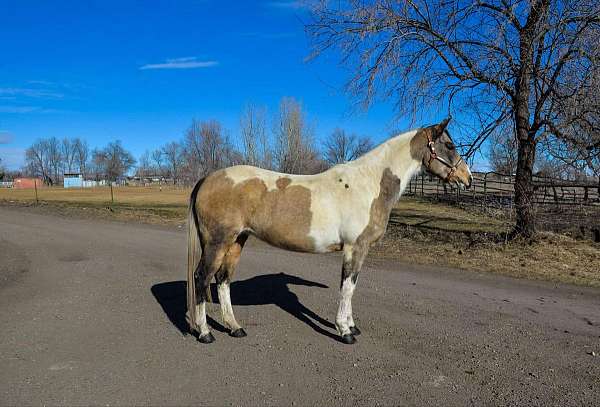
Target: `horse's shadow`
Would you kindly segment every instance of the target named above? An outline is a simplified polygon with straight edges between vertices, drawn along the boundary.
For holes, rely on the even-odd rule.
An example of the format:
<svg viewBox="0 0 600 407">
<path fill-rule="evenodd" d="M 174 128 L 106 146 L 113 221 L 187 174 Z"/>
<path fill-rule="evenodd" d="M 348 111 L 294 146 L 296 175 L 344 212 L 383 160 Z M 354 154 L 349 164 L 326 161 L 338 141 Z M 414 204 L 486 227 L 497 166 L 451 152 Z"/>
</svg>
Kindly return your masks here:
<svg viewBox="0 0 600 407">
<path fill-rule="evenodd" d="M 332 332 L 323 328 L 335 329 L 335 325 L 315 313 L 300 302 L 296 294 L 291 291 L 287 285 L 300 285 L 312 287 L 329 288 L 326 285 L 282 273 L 257 276 L 241 281 L 235 281 L 231 283 L 231 296 L 232 304 L 240 306 L 274 304 L 308 325 L 316 331 L 324 335 L 339 340 L 338 336 Z M 187 307 L 186 301 L 187 281 L 172 281 L 153 285 L 151 289 L 152 293 L 173 325 L 183 334 L 189 333 L 185 316 Z M 224 332 L 228 332 L 221 324 L 208 316 L 208 321 L 212 328 Z M 213 301 L 218 304 L 217 286 L 213 283 L 211 289 Z"/>
</svg>

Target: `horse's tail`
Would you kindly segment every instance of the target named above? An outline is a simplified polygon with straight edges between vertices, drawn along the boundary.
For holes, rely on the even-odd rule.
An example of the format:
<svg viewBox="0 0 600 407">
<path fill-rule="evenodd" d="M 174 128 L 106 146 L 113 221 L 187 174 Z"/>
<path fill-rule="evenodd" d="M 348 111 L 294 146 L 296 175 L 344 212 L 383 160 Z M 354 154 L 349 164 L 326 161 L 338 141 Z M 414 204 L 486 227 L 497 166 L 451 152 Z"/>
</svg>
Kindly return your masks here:
<svg viewBox="0 0 600 407">
<path fill-rule="evenodd" d="M 196 210 L 196 203 L 198 191 L 204 180 L 204 177 L 196 183 L 191 193 L 188 212 L 187 226 L 188 230 L 188 235 L 187 239 L 188 247 L 187 282 L 187 319 L 189 326 L 191 332 L 199 332 L 196 311 L 197 300 L 195 282 L 195 271 L 200 261 L 202 253 L 201 231 Z"/>
</svg>

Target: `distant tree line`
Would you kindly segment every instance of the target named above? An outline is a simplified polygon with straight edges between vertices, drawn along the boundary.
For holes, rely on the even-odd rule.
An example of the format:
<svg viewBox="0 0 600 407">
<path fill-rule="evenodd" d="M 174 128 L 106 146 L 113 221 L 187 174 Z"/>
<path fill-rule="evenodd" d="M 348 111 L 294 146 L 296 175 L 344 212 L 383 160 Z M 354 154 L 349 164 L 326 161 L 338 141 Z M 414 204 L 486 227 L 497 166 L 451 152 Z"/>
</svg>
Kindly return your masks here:
<svg viewBox="0 0 600 407">
<path fill-rule="evenodd" d="M 60 183 L 64 173 L 81 173 L 85 179 L 114 181 L 131 173 L 142 179 L 157 178 L 174 183 L 190 184 L 213 171 L 232 165 L 245 164 L 292 174 L 308 174 L 320 172 L 331 166 L 356 159 L 374 147 L 371 137 L 355 135 L 337 127 L 317 146 L 314 130 L 301 103 L 293 98 L 287 97 L 282 99 L 277 112 L 269 118 L 265 107 L 248 104 L 242 109 L 239 120 L 239 135 L 234 140 L 221 123 L 215 120 L 193 120 L 181 139 L 168 142 L 153 150 L 147 150 L 136 160 L 130 152 L 125 149 L 119 140 L 108 143 L 105 147 L 90 149 L 87 142 L 79 138 L 65 138 L 61 140 L 54 137 L 36 140 L 26 151 L 26 164 L 22 171 L 10 172 L 3 170 L 0 161 L 0 179 L 7 174 L 8 178 L 20 174 L 40 177 L 49 185 Z M 509 125 L 499 127 L 490 136 L 490 148 L 487 154 L 488 162 L 492 170 L 504 174 L 514 174 L 517 168 L 518 154 L 518 144 L 514 129 Z M 587 175 L 587 171 L 580 161 L 559 160 L 540 143 L 535 170 L 537 175 L 569 179 L 584 179 Z"/>
<path fill-rule="evenodd" d="M 126 150 L 118 140 L 110 143 L 103 148 L 90 149 L 86 141 L 79 138 L 65 138 L 60 140 L 53 136 L 52 138 L 38 139 L 25 151 L 25 166 L 22 172 L 26 175 L 40 177 L 46 184 L 51 185 L 59 183 L 65 173 L 81 173 L 86 179 L 105 180 L 114 181 L 128 173 L 134 166 L 136 161 L 131 153 Z"/>
<path fill-rule="evenodd" d="M 191 183 L 215 170 L 236 164 L 245 164 L 282 172 L 296 174 L 310 174 L 320 172 L 332 165 L 351 160 L 371 149 L 373 144 L 369 137 L 359 137 L 338 128 L 324 141 L 321 152 L 315 142 L 314 128 L 309 121 L 301 103 L 293 98 L 287 97 L 281 100 L 278 110 L 270 121 L 266 109 L 252 104 L 247 104 L 243 109 L 239 118 L 240 132 L 238 139 L 232 140 L 228 133 L 219 122 L 214 120 L 204 121 L 193 120 L 182 139 L 170 142 L 153 151 L 147 150 L 140 157 L 136 175 L 140 177 L 163 177 L 175 182 Z"/>
<path fill-rule="evenodd" d="M 233 139 L 221 123 L 215 120 L 193 120 L 181 139 L 169 142 L 153 150 L 147 150 L 136 160 L 130 152 L 125 149 L 119 140 L 108 143 L 104 148 L 89 149 L 88 142 L 79 138 L 65 138 L 60 141 L 57 137 L 37 139 L 26 151 L 26 164 L 22 171 L 23 175 L 40 177 L 49 185 L 60 183 L 65 173 L 81 173 L 85 179 L 114 181 L 131 173 L 138 177 L 167 179 L 174 183 L 189 184 L 217 169 L 239 164 L 246 164 L 292 174 L 308 174 L 320 172 L 333 165 L 355 159 L 372 148 L 374 142 L 367 136 L 360 137 L 337 128 L 324 141 L 320 150 L 316 143 L 314 130 L 301 103 L 289 96 L 281 100 L 278 111 L 270 118 L 265 108 L 250 104 L 244 107 L 239 118 L 240 132 L 237 138 Z"/>
</svg>

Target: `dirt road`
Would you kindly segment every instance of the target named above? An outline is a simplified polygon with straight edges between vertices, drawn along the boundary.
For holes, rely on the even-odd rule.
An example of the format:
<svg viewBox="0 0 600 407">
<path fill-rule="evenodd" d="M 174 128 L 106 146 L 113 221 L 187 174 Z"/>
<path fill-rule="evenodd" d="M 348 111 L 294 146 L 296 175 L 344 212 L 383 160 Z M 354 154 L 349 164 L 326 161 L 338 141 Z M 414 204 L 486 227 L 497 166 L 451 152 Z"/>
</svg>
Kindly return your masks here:
<svg viewBox="0 0 600 407">
<path fill-rule="evenodd" d="M 426 268 L 372 259 L 367 262 L 354 297 L 355 318 L 363 333 L 353 347 L 339 343 L 332 324 L 336 309 L 341 256 L 289 253 L 252 242 L 245 251 L 231 293 L 237 318 L 250 336 L 237 340 L 220 331 L 218 305 L 210 305 L 216 343 L 207 346 L 184 334 L 186 237 L 182 230 L 46 216 L 14 208 L 0 208 L 0 404 L 151 405 L 358 405 L 598 405 L 600 401 L 600 355 L 600 316 L 600 290 L 505 278 L 487 274 Z"/>
</svg>

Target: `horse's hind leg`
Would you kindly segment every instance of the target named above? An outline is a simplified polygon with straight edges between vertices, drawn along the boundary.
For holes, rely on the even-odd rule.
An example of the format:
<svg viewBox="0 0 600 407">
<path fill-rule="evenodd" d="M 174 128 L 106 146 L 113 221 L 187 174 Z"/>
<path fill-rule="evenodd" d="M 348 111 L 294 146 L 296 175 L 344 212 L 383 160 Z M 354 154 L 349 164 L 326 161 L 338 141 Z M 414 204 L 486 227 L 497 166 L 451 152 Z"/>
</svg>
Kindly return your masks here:
<svg viewBox="0 0 600 407">
<path fill-rule="evenodd" d="M 228 250 L 223 260 L 221 267 L 217 273 L 216 278 L 218 285 L 218 293 L 222 316 L 223 323 L 230 329 L 230 335 L 234 337 L 245 337 L 246 333 L 236 320 L 233 311 L 230 295 L 230 284 L 236 267 L 239 261 L 243 247 L 248 237 L 246 234 L 240 234 L 233 245 Z"/>
<path fill-rule="evenodd" d="M 215 243 L 207 242 L 204 248 L 201 260 L 195 274 L 195 282 L 197 303 L 196 310 L 196 321 L 198 321 L 198 326 L 200 330 L 198 340 L 203 343 L 213 343 L 215 339 L 208 326 L 206 314 L 206 302 L 211 299 L 210 288 L 210 282 L 220 268 L 226 253 L 230 245 L 223 242 Z"/>
<path fill-rule="evenodd" d="M 342 274 L 340 292 L 340 302 L 336 319 L 336 326 L 341 336 L 344 343 L 351 344 L 356 341 L 355 336 L 361 333 L 354 323 L 352 312 L 352 297 L 363 262 L 368 250 L 368 246 L 359 244 L 353 245 L 344 245 L 344 261 L 342 269 Z"/>
</svg>

